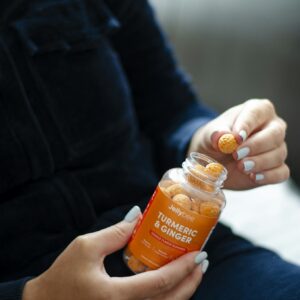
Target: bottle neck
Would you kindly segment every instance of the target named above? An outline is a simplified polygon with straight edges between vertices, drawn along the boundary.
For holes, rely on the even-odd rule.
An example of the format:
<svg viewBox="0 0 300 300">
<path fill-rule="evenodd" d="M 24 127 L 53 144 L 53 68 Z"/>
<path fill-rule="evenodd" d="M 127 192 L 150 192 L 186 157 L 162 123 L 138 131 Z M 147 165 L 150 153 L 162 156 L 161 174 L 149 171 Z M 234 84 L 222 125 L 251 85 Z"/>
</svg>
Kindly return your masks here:
<svg viewBox="0 0 300 300">
<path fill-rule="evenodd" d="M 216 193 L 222 188 L 224 180 L 226 180 L 227 176 L 227 171 L 225 167 L 209 157 L 203 154 L 192 152 L 186 159 L 182 164 L 183 172 L 185 178 L 189 184 L 196 188 L 209 193 Z"/>
</svg>

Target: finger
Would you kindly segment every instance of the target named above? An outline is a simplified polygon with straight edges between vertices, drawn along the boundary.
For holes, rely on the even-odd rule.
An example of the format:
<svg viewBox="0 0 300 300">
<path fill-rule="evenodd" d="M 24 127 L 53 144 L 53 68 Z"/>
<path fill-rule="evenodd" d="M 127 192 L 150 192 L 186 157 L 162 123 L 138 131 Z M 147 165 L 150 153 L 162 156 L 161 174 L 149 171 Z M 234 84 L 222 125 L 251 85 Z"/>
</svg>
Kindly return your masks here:
<svg viewBox="0 0 300 300">
<path fill-rule="evenodd" d="M 196 267 L 181 283 L 169 292 L 164 295 L 163 299 L 190 299 L 193 295 L 201 282 L 203 277 L 202 266 L 201 264 L 200 266 Z"/>
<path fill-rule="evenodd" d="M 199 253 L 193 252 L 182 256 L 168 264 L 156 270 L 150 271 L 133 276 L 129 277 L 117 278 L 113 278 L 115 285 L 119 290 L 122 295 L 123 293 L 132 295 L 132 299 L 142 299 L 155 296 L 161 294 L 165 293 L 171 290 L 181 282 L 195 269 L 197 265 L 195 261 L 196 256 L 199 257 L 198 263 L 201 263 L 208 255 L 204 252 Z"/>
<path fill-rule="evenodd" d="M 258 184 L 260 185 L 267 184 L 273 184 L 277 183 L 282 182 L 288 179 L 290 175 L 290 171 L 287 165 L 286 164 L 282 164 L 281 166 L 276 168 L 259 173 L 254 173 L 250 174 L 250 178 Z"/>
<path fill-rule="evenodd" d="M 90 255 L 94 255 L 98 258 L 99 256 L 103 258 L 107 255 L 120 249 L 125 246 L 129 239 L 141 214 L 140 208 L 138 206 L 134 206 L 127 214 L 122 222 L 116 224 L 100 231 L 88 234 L 81 236 L 76 239 L 78 244 L 81 243 L 81 248 L 85 248 Z"/>
<path fill-rule="evenodd" d="M 270 100 L 264 99 L 252 99 L 245 102 L 243 108 L 238 117 L 237 117 L 233 126 L 233 130 L 237 135 L 244 130 L 246 137 L 250 136 L 254 132 L 256 131 L 273 118 L 275 114 L 275 110 L 273 105 Z"/>
<path fill-rule="evenodd" d="M 239 147 L 235 153 L 233 153 L 233 157 L 237 160 L 241 159 L 245 157 L 245 155 L 250 156 L 254 156 L 270 151 L 279 147 L 282 145 L 285 139 L 286 131 L 286 124 L 281 118 L 277 118 L 274 120 L 267 124 L 263 129 L 259 131 L 254 134 Z"/>
<path fill-rule="evenodd" d="M 258 155 L 259 156 L 248 157 L 238 162 L 238 167 L 240 171 L 247 173 L 256 173 L 261 172 L 265 170 L 273 169 L 282 165 L 286 159 L 287 157 L 287 148 L 286 143 L 283 143 L 280 147 L 268 152 Z"/>
</svg>

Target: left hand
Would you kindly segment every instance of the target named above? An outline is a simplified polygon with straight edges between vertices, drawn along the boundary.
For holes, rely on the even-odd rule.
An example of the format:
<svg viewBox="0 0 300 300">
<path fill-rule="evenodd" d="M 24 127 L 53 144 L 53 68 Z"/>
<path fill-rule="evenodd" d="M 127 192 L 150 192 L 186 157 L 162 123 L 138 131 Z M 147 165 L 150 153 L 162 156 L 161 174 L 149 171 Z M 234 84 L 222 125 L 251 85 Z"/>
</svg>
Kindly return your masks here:
<svg viewBox="0 0 300 300">
<path fill-rule="evenodd" d="M 124 247 L 132 234 L 135 227 L 140 216 L 140 208 L 134 207 L 126 216 L 123 221 L 100 231 L 83 235 L 76 238 L 60 255 L 50 267 L 50 268 L 37 277 L 28 281 L 25 285 L 22 297 L 22 300 L 102 300 L 110 299 L 127 300 L 142 300 L 146 299 L 151 300 L 190 299 L 200 283 L 208 264 L 203 271 L 204 262 L 196 259 L 199 252 L 192 252 L 184 255 L 164 266 L 158 269 L 126 277 L 111 277 L 106 273 L 104 262 L 106 256 Z"/>
<path fill-rule="evenodd" d="M 277 115 L 274 106 L 271 101 L 264 99 L 251 99 L 226 111 L 218 117 L 197 130 L 190 143 L 189 152 L 195 151 L 207 154 L 221 163 L 226 167 L 229 173 L 228 178 L 225 182 L 225 188 L 240 190 L 252 188 L 260 185 L 277 183 L 286 180 L 289 176 L 289 169 L 285 162 L 287 155 L 287 147 L 285 141 L 286 130 L 287 126 L 284 120 Z M 221 153 L 217 145 L 219 138 L 225 133 L 233 133 L 239 143 L 237 150 L 231 155 Z M 244 131 L 245 140 L 239 135 Z"/>
</svg>

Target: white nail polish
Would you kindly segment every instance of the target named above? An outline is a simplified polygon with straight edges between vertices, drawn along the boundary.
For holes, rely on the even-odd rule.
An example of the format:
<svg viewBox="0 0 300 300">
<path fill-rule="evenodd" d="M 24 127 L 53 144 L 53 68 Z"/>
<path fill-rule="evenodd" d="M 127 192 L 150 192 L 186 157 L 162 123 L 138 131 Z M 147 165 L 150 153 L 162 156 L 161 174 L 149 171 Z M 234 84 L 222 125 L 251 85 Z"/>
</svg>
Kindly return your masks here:
<svg viewBox="0 0 300 300">
<path fill-rule="evenodd" d="M 264 175 L 262 174 L 256 174 L 255 179 L 256 181 L 260 181 L 264 179 Z"/>
<path fill-rule="evenodd" d="M 137 219 L 138 216 L 140 215 L 141 211 L 139 207 L 140 206 L 134 206 L 126 215 L 124 218 L 124 222 L 125 221 L 130 223 Z"/>
<path fill-rule="evenodd" d="M 208 260 L 204 260 L 202 264 L 202 268 L 201 269 L 203 274 L 206 273 L 207 270 L 209 265 L 209 261 Z"/>
<path fill-rule="evenodd" d="M 206 252 L 202 251 L 204 252 L 201 252 L 196 256 L 194 261 L 195 261 L 196 264 L 201 264 L 207 257 L 208 256 Z"/>
<path fill-rule="evenodd" d="M 245 130 L 242 130 L 239 132 L 239 136 L 242 138 L 243 142 L 247 139 L 247 134 Z"/>
<path fill-rule="evenodd" d="M 248 160 L 243 162 L 244 166 L 244 171 L 248 172 L 248 171 L 252 170 L 255 165 L 254 161 Z"/>
<path fill-rule="evenodd" d="M 250 151 L 249 147 L 244 147 L 240 149 L 237 151 L 237 159 L 239 160 L 247 156 L 250 152 Z"/>
</svg>

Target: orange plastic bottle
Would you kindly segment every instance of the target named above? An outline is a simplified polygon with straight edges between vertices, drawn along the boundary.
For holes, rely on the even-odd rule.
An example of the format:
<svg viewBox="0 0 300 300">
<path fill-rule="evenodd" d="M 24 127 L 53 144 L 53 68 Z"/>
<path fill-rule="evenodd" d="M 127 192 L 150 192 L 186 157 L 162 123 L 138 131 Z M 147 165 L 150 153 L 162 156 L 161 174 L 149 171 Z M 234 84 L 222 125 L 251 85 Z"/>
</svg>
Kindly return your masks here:
<svg viewBox="0 0 300 300">
<path fill-rule="evenodd" d="M 224 181 L 227 177 L 227 170 L 219 163 L 207 156 L 199 153 L 193 152 L 183 163 L 181 168 L 176 168 L 168 170 L 163 176 L 145 210 L 141 219 L 137 225 L 131 238 L 124 252 L 124 260 L 127 265 L 134 273 L 138 273 L 158 268 L 184 254 L 191 251 L 198 251 L 203 248 L 216 224 L 225 205 L 225 198 L 221 189 Z"/>
</svg>

